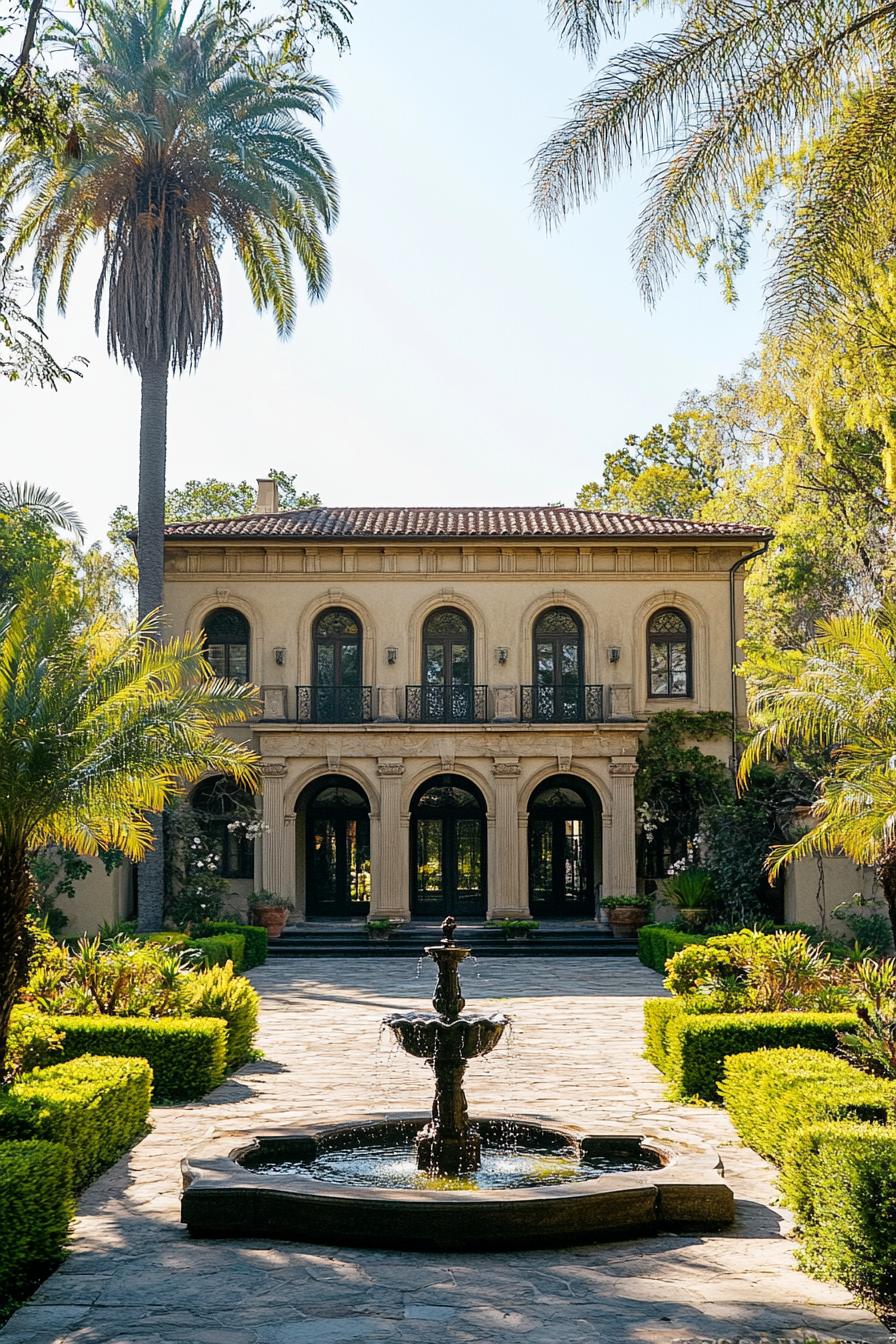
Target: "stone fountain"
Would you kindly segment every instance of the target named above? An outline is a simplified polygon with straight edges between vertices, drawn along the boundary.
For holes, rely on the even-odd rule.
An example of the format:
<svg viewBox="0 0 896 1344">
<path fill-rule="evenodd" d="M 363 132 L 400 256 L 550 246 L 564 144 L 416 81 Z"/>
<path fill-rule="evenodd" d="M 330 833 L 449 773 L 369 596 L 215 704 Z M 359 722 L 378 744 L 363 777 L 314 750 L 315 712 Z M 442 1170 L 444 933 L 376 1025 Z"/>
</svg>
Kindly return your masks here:
<svg viewBox="0 0 896 1344">
<path fill-rule="evenodd" d="M 432 1013 L 412 1011 L 389 1014 L 383 1022 L 404 1051 L 431 1066 L 435 1085 L 432 1112 L 362 1116 L 336 1124 L 307 1125 L 218 1140 L 191 1153 L 183 1162 L 182 1219 L 194 1237 L 276 1238 L 331 1244 L 482 1249 L 589 1241 L 675 1229 L 715 1229 L 733 1221 L 734 1205 L 718 1156 L 687 1140 L 672 1144 L 639 1134 L 595 1133 L 570 1125 L 526 1117 L 469 1115 L 464 1089 L 466 1064 L 495 1050 L 511 1020 L 502 1013 L 466 1012 L 458 969 L 471 951 L 455 942 L 456 921 L 444 921 L 441 941 L 424 949 L 438 967 Z"/>
<path fill-rule="evenodd" d="M 436 1083 L 431 1119 L 416 1137 L 416 1160 L 419 1170 L 447 1176 L 477 1171 L 481 1163 L 481 1138 L 477 1126 L 469 1120 L 463 1081 L 468 1061 L 491 1052 L 498 1045 L 510 1020 L 505 1014 L 464 1014 L 465 1002 L 460 985 L 459 968 L 471 951 L 454 943 L 456 921 L 450 916 L 442 923 L 442 942 L 423 949 L 438 966 L 438 979 L 432 1002 L 435 1013 L 395 1013 L 383 1020 L 405 1052 L 430 1063 Z"/>
</svg>

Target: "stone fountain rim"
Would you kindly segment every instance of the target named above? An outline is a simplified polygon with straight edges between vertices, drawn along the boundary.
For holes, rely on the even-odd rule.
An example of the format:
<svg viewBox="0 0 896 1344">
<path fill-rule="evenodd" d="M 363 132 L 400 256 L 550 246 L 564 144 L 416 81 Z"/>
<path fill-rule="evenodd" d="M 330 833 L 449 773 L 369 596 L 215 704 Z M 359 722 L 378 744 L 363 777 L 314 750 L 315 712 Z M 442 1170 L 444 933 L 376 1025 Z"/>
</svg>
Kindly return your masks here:
<svg viewBox="0 0 896 1344">
<path fill-rule="evenodd" d="M 438 1206 L 524 1205 L 562 1201 L 583 1203 L 596 1198 L 657 1187 L 714 1186 L 726 1190 L 722 1160 L 713 1150 L 653 1137 L 637 1130 L 598 1131 L 571 1123 L 524 1115 L 476 1115 L 471 1123 L 482 1125 L 516 1123 L 577 1144 L 590 1140 L 636 1142 L 656 1153 L 664 1162 L 660 1169 L 609 1174 L 561 1185 L 487 1190 L 416 1190 L 330 1183 L 308 1177 L 259 1172 L 243 1166 L 239 1160 L 264 1141 L 319 1141 L 322 1137 L 381 1126 L 412 1130 L 430 1121 L 430 1112 L 416 1112 L 370 1113 L 335 1123 L 304 1124 L 253 1131 L 247 1135 L 226 1134 L 193 1148 L 181 1161 L 184 1192 L 206 1193 L 234 1191 L 292 1195 L 320 1201 L 361 1203 L 389 1208 L 427 1204 Z"/>
</svg>

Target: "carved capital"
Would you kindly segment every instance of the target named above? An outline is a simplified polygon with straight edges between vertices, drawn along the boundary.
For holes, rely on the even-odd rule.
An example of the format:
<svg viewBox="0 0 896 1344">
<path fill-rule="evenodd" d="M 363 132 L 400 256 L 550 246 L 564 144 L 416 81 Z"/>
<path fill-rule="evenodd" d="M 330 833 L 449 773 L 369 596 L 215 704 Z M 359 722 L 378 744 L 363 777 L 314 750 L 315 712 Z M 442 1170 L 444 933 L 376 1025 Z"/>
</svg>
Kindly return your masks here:
<svg viewBox="0 0 896 1344">
<path fill-rule="evenodd" d="M 632 759 L 622 759 L 620 760 L 612 760 L 609 767 L 609 772 L 611 776 L 618 777 L 632 777 L 636 774 L 638 769 L 637 762 Z"/>
<path fill-rule="evenodd" d="M 284 827 L 289 828 L 295 826 L 297 819 L 297 815 L 295 810 L 284 815 L 283 821 Z"/>
<path fill-rule="evenodd" d="M 392 759 L 386 758 L 380 758 L 377 763 L 377 774 L 381 777 L 401 777 L 405 772 L 405 767 L 403 761 L 399 758 Z"/>
<path fill-rule="evenodd" d="M 281 762 L 263 761 L 259 768 L 261 775 L 265 778 L 282 778 L 286 776 L 287 772 L 287 768 L 285 764 Z"/>
<path fill-rule="evenodd" d="M 505 759 L 495 758 L 493 762 L 492 769 L 493 773 L 496 778 L 501 778 L 516 777 L 520 775 L 521 769 L 518 759 L 514 758 L 509 758 Z"/>
</svg>

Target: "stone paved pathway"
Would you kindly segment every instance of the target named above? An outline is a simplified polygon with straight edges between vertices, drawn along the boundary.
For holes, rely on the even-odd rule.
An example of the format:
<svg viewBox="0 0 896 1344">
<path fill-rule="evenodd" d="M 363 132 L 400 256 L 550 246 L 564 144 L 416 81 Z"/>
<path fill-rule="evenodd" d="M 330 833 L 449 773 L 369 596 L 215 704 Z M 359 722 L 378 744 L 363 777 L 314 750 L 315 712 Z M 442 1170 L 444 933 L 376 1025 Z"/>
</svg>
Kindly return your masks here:
<svg viewBox="0 0 896 1344">
<path fill-rule="evenodd" d="M 738 1144 L 724 1112 L 668 1104 L 656 1071 L 640 1057 L 641 999 L 661 991 L 659 978 L 633 961 L 503 959 L 465 976 L 468 999 L 511 1010 L 516 1024 L 510 1052 L 473 1065 L 468 1074 L 471 1109 L 509 1109 L 587 1124 L 635 1127 L 656 1135 L 696 1135 L 721 1152 L 738 1201 L 737 1225 L 724 1236 L 679 1235 L 589 1247 L 486 1255 L 387 1252 L 261 1242 L 193 1242 L 178 1223 L 179 1161 L 184 1150 L 209 1138 L 291 1120 L 340 1118 L 375 1109 L 425 1109 L 429 1103 L 427 1071 L 416 1062 L 386 1053 L 371 1063 L 383 1012 L 428 998 L 430 970 L 418 980 L 410 960 L 276 962 L 252 974 L 264 998 L 262 1062 L 248 1066 L 199 1105 L 155 1110 L 152 1133 L 83 1195 L 70 1258 L 0 1332 L 0 1344 L 416 1344 L 613 1344 L 617 1341 L 678 1341 L 837 1338 L 880 1344 L 895 1338 L 837 1287 L 813 1281 L 796 1270 L 785 1218 L 774 1205 L 771 1168 Z"/>
</svg>

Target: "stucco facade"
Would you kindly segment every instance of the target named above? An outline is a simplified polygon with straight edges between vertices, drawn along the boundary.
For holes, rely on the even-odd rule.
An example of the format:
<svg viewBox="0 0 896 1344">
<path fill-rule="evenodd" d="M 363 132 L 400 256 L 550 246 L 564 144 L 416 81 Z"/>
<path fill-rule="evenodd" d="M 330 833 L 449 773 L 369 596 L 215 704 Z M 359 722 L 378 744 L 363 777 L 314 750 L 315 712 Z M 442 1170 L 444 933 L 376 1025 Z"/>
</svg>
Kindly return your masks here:
<svg viewBox="0 0 896 1344">
<path fill-rule="evenodd" d="M 635 759 L 639 737 L 653 713 L 669 708 L 731 710 L 731 617 L 740 635 L 744 558 L 758 550 L 765 536 L 759 529 L 664 523 L 572 510 L 502 511 L 359 520 L 351 511 L 310 510 L 279 515 L 271 483 L 261 482 L 257 515 L 227 523 L 174 525 L 167 530 L 165 603 L 172 634 L 213 628 L 221 613 L 239 613 L 247 647 L 216 645 L 216 656 L 245 660 L 249 678 L 262 688 L 264 714 L 243 732 L 261 756 L 263 835 L 256 845 L 254 885 L 286 894 L 299 921 L 315 914 L 314 868 L 328 822 L 313 814 L 316 781 L 330 781 L 338 800 L 367 808 L 364 900 L 346 903 L 342 911 L 403 919 L 451 907 L 461 879 L 442 880 L 446 862 L 474 869 L 478 913 L 494 917 L 539 913 L 600 915 L 600 896 L 635 890 Z M 351 713 L 320 713 L 322 617 L 335 610 L 353 628 Z M 677 613 L 688 636 L 687 665 L 670 695 L 651 695 L 648 637 L 656 613 Z M 469 824 L 442 819 L 439 833 L 430 784 L 454 801 Z M 469 637 L 434 634 L 442 612 Z M 566 799 L 580 806 L 581 821 L 549 813 Z M 555 625 L 579 633 L 538 639 L 549 612 Z M 432 722 L 433 676 L 448 683 Z M 578 847 L 559 862 L 550 846 Z M 441 905 L 424 888 L 442 882 Z M 444 849 L 450 825 L 454 849 Z"/>
</svg>

